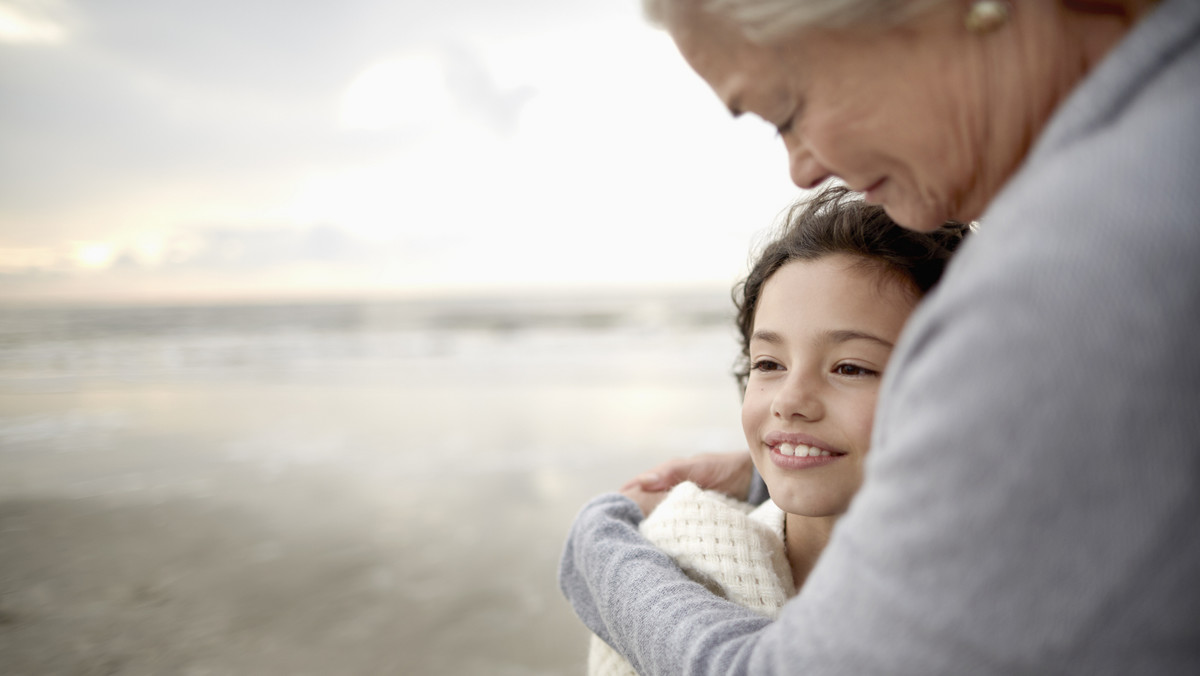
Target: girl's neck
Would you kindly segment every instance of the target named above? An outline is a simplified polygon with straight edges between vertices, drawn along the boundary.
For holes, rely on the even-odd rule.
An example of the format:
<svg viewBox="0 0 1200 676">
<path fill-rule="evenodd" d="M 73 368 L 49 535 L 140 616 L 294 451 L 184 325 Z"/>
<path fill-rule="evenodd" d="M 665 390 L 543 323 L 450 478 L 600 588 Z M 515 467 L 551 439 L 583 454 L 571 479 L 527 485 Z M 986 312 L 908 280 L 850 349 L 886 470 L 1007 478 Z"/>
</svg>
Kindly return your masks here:
<svg viewBox="0 0 1200 676">
<path fill-rule="evenodd" d="M 833 527 L 840 515 L 821 517 L 809 517 L 787 513 L 785 520 L 785 536 L 787 555 L 791 570 L 796 591 L 799 591 L 827 543 Z"/>
</svg>

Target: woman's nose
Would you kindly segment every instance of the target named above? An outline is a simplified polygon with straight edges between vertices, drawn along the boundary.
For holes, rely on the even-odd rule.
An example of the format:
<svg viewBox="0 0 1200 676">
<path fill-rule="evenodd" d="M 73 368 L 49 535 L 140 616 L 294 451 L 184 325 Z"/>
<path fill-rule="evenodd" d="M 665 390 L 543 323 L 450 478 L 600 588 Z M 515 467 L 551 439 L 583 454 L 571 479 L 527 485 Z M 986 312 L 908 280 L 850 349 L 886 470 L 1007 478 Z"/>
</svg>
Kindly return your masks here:
<svg viewBox="0 0 1200 676">
<path fill-rule="evenodd" d="M 813 189 L 833 174 L 819 162 L 809 150 L 804 142 L 800 140 L 787 143 L 789 158 L 789 167 L 792 180 L 794 184 L 803 189 Z"/>
<path fill-rule="evenodd" d="M 776 392 L 772 401 L 771 410 L 775 417 L 785 420 L 796 418 L 811 420 L 820 418 L 823 414 L 823 408 L 817 384 L 811 381 L 811 377 L 801 373 L 793 372 Z"/>
</svg>

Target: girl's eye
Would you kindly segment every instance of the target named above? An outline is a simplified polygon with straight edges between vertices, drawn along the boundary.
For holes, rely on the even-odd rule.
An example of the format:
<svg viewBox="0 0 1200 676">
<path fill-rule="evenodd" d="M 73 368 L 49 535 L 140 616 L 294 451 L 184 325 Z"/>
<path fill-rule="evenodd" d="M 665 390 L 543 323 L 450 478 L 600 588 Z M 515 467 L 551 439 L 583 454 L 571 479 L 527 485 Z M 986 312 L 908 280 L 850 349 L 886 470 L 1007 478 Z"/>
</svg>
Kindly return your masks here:
<svg viewBox="0 0 1200 676">
<path fill-rule="evenodd" d="M 834 373 L 840 375 L 850 377 L 868 377 L 878 375 L 878 372 L 861 366 L 850 363 L 844 363 L 835 366 Z"/>
<path fill-rule="evenodd" d="M 754 362 L 750 370 L 766 372 L 783 370 L 783 366 L 774 360 L 766 359 L 761 359 Z"/>
<path fill-rule="evenodd" d="M 794 123 L 794 116 L 783 123 L 776 126 L 777 134 L 778 137 L 781 137 L 787 134 L 792 130 Z"/>
</svg>

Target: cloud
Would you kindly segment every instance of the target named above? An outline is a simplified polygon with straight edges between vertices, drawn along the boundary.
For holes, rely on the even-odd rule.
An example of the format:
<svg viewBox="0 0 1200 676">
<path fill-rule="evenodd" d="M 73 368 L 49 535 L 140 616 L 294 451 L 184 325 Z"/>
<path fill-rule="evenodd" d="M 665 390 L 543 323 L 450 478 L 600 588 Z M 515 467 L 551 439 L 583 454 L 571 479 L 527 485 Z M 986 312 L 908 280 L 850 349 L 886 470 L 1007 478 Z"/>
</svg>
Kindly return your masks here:
<svg viewBox="0 0 1200 676">
<path fill-rule="evenodd" d="M 473 51 L 461 45 L 453 44 L 434 49 L 413 50 L 371 64 L 351 81 L 341 98 L 339 120 L 341 127 L 348 130 L 422 132 L 461 125 L 463 120 L 474 120 L 497 135 L 510 136 L 516 131 L 521 110 L 537 91 L 532 85 L 501 87 L 482 59 Z"/>
<path fill-rule="evenodd" d="M 101 273 L 110 269 L 124 270 L 139 269 L 164 273 L 183 270 L 190 271 L 234 272 L 254 269 L 258 270 L 303 263 L 353 263 L 371 258 L 378 248 L 330 224 L 304 227 L 273 226 L 237 228 L 218 226 L 196 228 L 175 233 L 159 241 L 146 240 L 130 243 L 103 241 L 74 241 L 56 249 L 48 247 L 0 248 L 0 272 L 9 275 L 82 272 Z"/>
<path fill-rule="evenodd" d="M 564 3 L 553 0 L 457 0 L 451 5 L 354 0 L 339 3 L 217 0 L 198 4 L 120 0 L 76 0 L 68 14 L 69 39 L 52 49 L 0 46 L 0 276 L 53 282 L 61 292 L 156 292 L 271 287 L 403 289 L 458 285 L 593 283 L 720 278 L 745 259 L 748 232 L 764 227 L 790 197 L 782 150 L 763 124 L 732 122 L 701 81 L 691 76 L 668 37 L 642 24 L 635 3 Z M 45 0 L 0 0 L 0 7 L 54 7 Z"/>
<path fill-rule="evenodd" d="M 499 86 L 485 64 L 476 54 L 462 46 L 449 46 L 443 50 L 446 83 L 457 104 L 468 114 L 480 119 L 492 130 L 502 135 L 511 135 L 516 129 L 519 115 L 524 105 L 534 97 L 537 91 L 534 87 L 527 85 L 505 88 Z"/>
<path fill-rule="evenodd" d="M 51 268 L 58 262 L 58 256 L 52 248 L 46 247 L 11 247 L 7 248 L 0 248 L 0 273 L 6 272 L 8 273 Z"/>
<path fill-rule="evenodd" d="M 340 100 L 339 123 L 342 128 L 353 131 L 384 131 L 398 129 L 420 131 L 444 123 L 447 116 L 453 113 L 453 104 L 448 90 L 443 66 L 436 55 L 425 52 L 414 52 L 374 63 L 362 71 L 350 83 Z"/>
<path fill-rule="evenodd" d="M 57 14 L 61 14 L 62 8 L 59 3 L 44 1 L 28 1 L 20 3 L 6 2 L 0 3 L 0 44 L 21 45 L 57 45 L 66 42 L 68 35 L 67 28 Z"/>
<path fill-rule="evenodd" d="M 299 263 L 321 263 L 350 262 L 367 257 L 371 247 L 335 226 L 316 225 L 307 227 L 256 227 L 252 228 L 204 227 L 178 235 L 165 242 L 159 260 L 150 265 L 162 269 L 228 271 L 269 268 Z M 133 249 L 126 249 L 122 255 L 128 264 L 140 260 Z"/>
</svg>

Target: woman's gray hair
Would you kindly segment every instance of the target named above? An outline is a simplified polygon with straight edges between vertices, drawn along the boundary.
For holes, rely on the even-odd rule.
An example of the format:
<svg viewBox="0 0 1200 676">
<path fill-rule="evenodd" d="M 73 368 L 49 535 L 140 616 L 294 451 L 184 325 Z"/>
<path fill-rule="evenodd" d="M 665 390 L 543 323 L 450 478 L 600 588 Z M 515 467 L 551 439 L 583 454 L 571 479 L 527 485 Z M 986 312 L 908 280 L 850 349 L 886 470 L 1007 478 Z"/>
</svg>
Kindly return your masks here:
<svg viewBox="0 0 1200 676">
<path fill-rule="evenodd" d="M 761 43 L 775 41 L 808 27 L 843 28 L 859 25 L 887 26 L 899 24 L 947 0 L 643 0 L 643 12 L 650 22 L 661 26 L 665 25 L 668 8 L 679 3 L 691 4 L 704 11 L 729 19 L 739 26 L 750 40 Z"/>
</svg>

